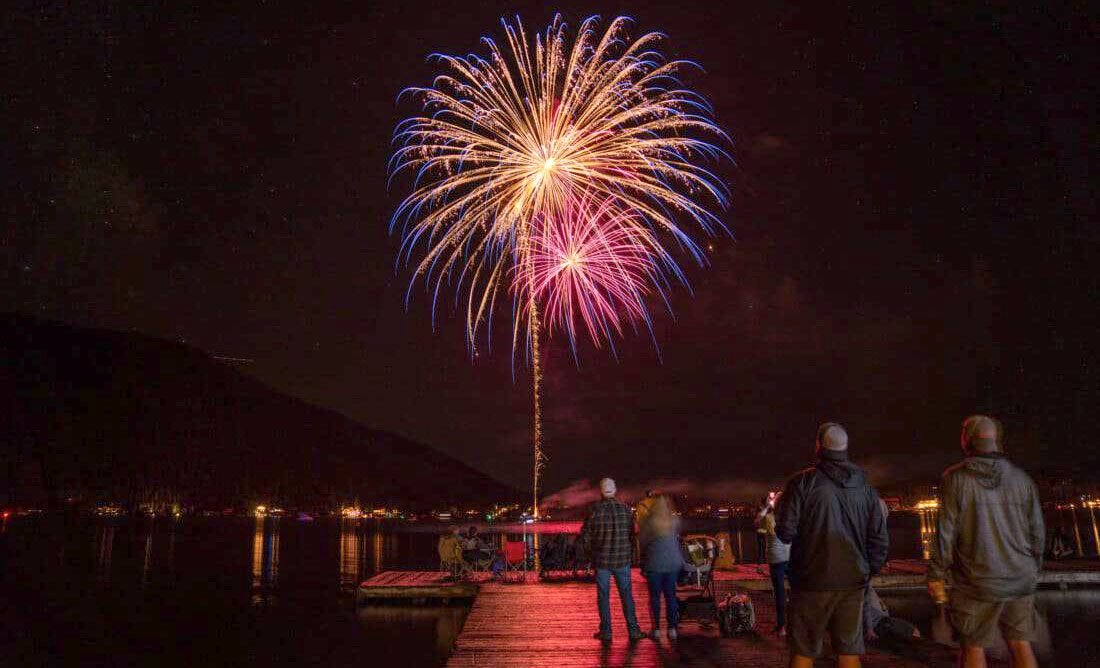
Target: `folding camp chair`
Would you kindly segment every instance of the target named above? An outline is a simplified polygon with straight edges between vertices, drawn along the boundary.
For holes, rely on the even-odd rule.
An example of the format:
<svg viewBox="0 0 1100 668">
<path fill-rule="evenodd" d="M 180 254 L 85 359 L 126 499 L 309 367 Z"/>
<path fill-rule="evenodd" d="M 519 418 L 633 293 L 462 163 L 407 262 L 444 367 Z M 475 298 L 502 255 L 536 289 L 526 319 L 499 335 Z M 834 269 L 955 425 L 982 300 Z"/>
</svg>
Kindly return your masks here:
<svg viewBox="0 0 1100 668">
<path fill-rule="evenodd" d="M 505 537 L 502 550 L 505 564 L 505 569 L 501 575 L 501 580 L 510 580 L 514 575 L 526 581 L 527 559 L 526 543 L 519 541 L 508 541 Z"/>
</svg>

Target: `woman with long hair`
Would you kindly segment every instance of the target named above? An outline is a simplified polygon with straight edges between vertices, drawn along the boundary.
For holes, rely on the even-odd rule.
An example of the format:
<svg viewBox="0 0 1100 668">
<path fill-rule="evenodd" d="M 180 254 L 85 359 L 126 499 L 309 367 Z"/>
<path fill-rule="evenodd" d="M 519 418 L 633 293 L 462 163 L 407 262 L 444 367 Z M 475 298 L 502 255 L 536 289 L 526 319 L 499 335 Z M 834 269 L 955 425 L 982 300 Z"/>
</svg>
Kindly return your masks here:
<svg viewBox="0 0 1100 668">
<path fill-rule="evenodd" d="M 650 597 L 650 605 L 653 627 L 650 635 L 654 640 L 660 637 L 660 614 L 662 596 L 665 601 L 668 639 L 676 639 L 679 616 L 679 608 L 676 596 L 676 586 L 679 574 L 683 567 L 683 560 L 679 539 L 679 520 L 673 512 L 670 502 L 664 495 L 655 498 L 641 525 L 639 538 L 642 568 L 647 580 Z"/>
</svg>

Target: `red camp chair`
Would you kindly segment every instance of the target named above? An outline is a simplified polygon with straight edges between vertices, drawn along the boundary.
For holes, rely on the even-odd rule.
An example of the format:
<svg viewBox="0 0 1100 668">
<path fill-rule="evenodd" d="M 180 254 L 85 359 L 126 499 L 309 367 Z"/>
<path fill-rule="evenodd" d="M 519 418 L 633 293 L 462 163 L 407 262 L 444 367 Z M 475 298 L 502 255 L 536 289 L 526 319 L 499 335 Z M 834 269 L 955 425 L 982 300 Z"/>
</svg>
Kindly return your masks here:
<svg viewBox="0 0 1100 668">
<path fill-rule="evenodd" d="M 510 580 L 512 575 L 516 575 L 526 582 L 526 565 L 527 567 L 526 543 L 519 541 L 508 541 L 506 538 L 503 543 L 503 552 L 505 564 L 505 569 L 501 576 L 501 580 Z"/>
</svg>

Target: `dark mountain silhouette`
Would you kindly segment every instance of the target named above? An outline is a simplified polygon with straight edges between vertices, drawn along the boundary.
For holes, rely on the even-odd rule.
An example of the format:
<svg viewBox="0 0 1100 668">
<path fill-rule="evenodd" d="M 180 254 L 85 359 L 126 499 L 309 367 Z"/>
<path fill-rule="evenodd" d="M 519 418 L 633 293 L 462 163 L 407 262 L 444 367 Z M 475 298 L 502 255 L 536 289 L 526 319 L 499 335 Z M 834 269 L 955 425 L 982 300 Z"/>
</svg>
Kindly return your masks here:
<svg viewBox="0 0 1100 668">
<path fill-rule="evenodd" d="M 522 498 L 517 491 L 442 453 L 393 434 L 369 429 L 342 415 L 284 395 L 195 348 L 142 335 L 85 329 L 13 315 L 0 315 L 0 393 L 9 398 L 0 414 L 0 503 L 56 502 L 64 496 L 131 503 L 169 495 L 206 508 L 274 501 L 304 507 L 323 507 L 353 500 L 421 509 Z"/>
</svg>

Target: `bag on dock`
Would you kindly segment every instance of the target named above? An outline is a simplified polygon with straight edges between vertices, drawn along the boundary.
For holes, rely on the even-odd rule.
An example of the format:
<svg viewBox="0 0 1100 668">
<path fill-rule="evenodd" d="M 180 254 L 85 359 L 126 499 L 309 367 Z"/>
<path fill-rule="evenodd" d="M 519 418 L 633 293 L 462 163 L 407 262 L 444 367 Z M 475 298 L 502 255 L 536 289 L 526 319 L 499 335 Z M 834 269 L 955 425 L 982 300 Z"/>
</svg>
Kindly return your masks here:
<svg viewBox="0 0 1100 668">
<path fill-rule="evenodd" d="M 731 593 L 717 606 L 717 615 L 721 634 L 726 637 L 741 634 L 750 633 L 754 630 L 756 621 L 754 607 L 748 595 L 744 593 Z"/>
</svg>

